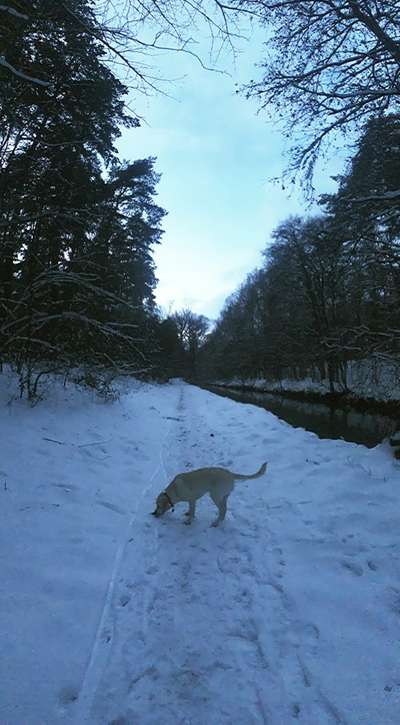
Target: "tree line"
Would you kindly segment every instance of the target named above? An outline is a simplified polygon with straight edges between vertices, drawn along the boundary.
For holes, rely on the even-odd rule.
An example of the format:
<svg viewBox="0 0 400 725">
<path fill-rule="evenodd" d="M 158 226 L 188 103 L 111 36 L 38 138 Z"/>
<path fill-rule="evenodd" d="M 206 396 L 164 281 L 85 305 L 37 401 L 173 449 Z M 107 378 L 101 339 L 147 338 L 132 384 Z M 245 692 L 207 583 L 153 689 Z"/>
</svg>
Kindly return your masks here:
<svg viewBox="0 0 400 725">
<path fill-rule="evenodd" d="M 374 355 L 396 361 L 398 352 L 398 217 L 400 194 L 398 183 L 398 134 L 400 46 L 398 35 L 400 12 L 398 0 L 317 0 L 242 0 L 226 4 L 211 0 L 179 0 L 175 2 L 96 2 L 92 0 L 7 0 L 0 7 L 0 361 L 13 364 L 20 374 L 21 392 L 34 395 L 39 376 L 46 370 L 65 372 L 76 366 L 140 374 L 197 375 L 206 320 L 186 310 L 162 320 L 154 300 L 156 281 L 152 250 L 161 240 L 164 211 L 156 202 L 157 175 L 154 157 L 126 162 L 118 158 L 115 146 L 121 128 L 138 126 L 139 118 L 127 103 L 128 86 L 121 82 L 121 67 L 131 88 L 138 92 L 161 90 L 163 71 L 155 66 L 158 50 L 190 54 L 204 65 L 195 48 L 200 28 L 207 29 L 213 48 L 228 44 L 234 49 L 246 18 L 264 27 L 268 38 L 257 79 L 249 82 L 242 92 L 257 99 L 261 110 L 285 126 L 292 145 L 289 175 L 300 173 L 310 188 L 315 161 L 323 150 L 341 135 L 364 132 L 351 166 L 339 181 L 338 194 L 322 200 L 320 217 L 287 220 L 276 231 L 263 268 L 254 273 L 228 303 L 202 353 L 204 366 L 225 372 L 307 367 L 312 362 L 328 369 L 332 380 L 350 356 Z"/>
<path fill-rule="evenodd" d="M 35 398 L 41 377 L 47 373 L 75 374 L 75 378 L 99 387 L 116 374 L 150 375 L 164 380 L 175 375 L 194 377 L 198 350 L 208 325 L 206 319 L 187 310 L 164 316 L 155 304 L 156 273 L 153 257 L 153 246 L 161 242 L 164 211 L 156 202 L 158 175 L 155 169 L 155 158 L 121 161 L 114 147 L 123 127 L 138 127 L 138 117 L 127 106 L 128 87 L 118 79 L 116 61 L 122 63 L 138 91 L 154 86 L 154 77 L 131 57 L 136 47 L 149 51 L 158 44 L 140 40 L 139 31 L 143 26 L 140 7 L 128 2 L 121 16 L 110 3 L 97 4 L 86 0 L 69 0 L 60 4 L 42 0 L 27 3 L 23 0 L 0 5 L 0 304 L 0 364 L 11 364 L 19 375 L 21 394 Z M 181 27 L 171 6 L 171 21 L 162 30 L 166 15 L 153 5 L 150 21 L 159 26 L 158 43 L 163 33 L 174 38 L 178 51 L 182 42 Z M 205 17 L 209 25 L 219 29 L 211 18 Z"/>
<path fill-rule="evenodd" d="M 140 373 L 156 368 L 160 349 L 158 335 L 160 324 L 154 297 L 156 281 L 152 250 L 161 240 L 164 210 L 155 203 L 158 178 L 153 157 L 126 162 L 119 159 L 114 145 L 121 128 L 139 125 L 136 117 L 126 111 L 127 88 L 110 69 L 103 44 L 98 40 L 99 24 L 90 1 L 76 0 L 65 3 L 52 3 L 41 0 L 34 3 L 12 3 L 1 8 L 1 41 L 5 52 L 0 67 L 0 344 L 2 361 L 12 364 L 20 375 L 21 392 L 34 396 L 40 375 L 48 371 L 65 373 L 79 365 L 88 377 L 101 370 Z"/>
<path fill-rule="evenodd" d="M 328 380 L 332 391 L 337 381 L 346 390 L 349 361 L 377 361 L 397 369 L 400 374 L 400 224 L 398 183 L 400 176 L 400 115 L 389 115 L 370 120 L 345 173 L 338 180 L 338 192 L 320 199 L 321 212 L 308 218 L 290 217 L 279 225 L 264 253 L 265 265 L 249 275 L 246 281 L 226 303 L 220 317 L 202 349 L 202 375 L 209 379 L 250 378 L 260 377 L 269 379 L 300 378 L 312 375 Z"/>
</svg>

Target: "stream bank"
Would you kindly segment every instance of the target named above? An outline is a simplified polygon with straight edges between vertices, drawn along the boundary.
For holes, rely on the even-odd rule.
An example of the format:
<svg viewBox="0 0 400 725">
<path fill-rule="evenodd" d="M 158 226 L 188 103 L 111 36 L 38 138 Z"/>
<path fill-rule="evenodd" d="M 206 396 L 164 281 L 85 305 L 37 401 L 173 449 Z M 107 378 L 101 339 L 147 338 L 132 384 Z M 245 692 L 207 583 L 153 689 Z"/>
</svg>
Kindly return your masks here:
<svg viewBox="0 0 400 725">
<path fill-rule="evenodd" d="M 340 393 L 322 393 L 311 391 L 266 390 L 238 384 L 203 385 L 207 390 L 243 403 L 250 403 L 268 410 L 294 427 L 302 427 L 315 433 L 321 438 L 340 439 L 373 447 L 392 435 L 398 427 L 400 419 L 400 400 L 380 401 L 373 399 L 360 399 Z"/>
</svg>

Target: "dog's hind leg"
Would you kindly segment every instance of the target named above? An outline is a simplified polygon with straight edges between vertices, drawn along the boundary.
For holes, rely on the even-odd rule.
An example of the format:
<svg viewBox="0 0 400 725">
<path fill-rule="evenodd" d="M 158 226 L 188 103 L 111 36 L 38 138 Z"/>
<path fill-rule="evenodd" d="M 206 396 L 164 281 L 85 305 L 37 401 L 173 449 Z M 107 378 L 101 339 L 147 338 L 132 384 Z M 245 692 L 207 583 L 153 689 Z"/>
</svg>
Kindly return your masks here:
<svg viewBox="0 0 400 725">
<path fill-rule="evenodd" d="M 196 501 L 189 501 L 189 507 L 187 513 L 186 511 L 184 515 L 188 517 L 186 521 L 184 523 L 188 525 L 192 523 L 193 518 L 195 517 Z"/>
<path fill-rule="evenodd" d="M 215 494 L 210 493 L 210 496 L 217 507 L 219 511 L 219 514 L 217 518 L 211 525 L 213 527 L 217 527 L 225 518 L 227 507 L 227 503 L 228 495 L 226 495 L 221 498 L 216 498 Z"/>
</svg>

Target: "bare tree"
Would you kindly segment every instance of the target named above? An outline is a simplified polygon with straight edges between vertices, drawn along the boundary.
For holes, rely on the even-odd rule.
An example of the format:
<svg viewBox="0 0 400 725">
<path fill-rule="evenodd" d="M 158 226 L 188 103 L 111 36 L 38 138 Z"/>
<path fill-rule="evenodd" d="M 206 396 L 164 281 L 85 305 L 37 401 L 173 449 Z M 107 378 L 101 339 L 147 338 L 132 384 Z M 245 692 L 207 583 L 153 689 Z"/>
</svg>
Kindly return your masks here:
<svg viewBox="0 0 400 725">
<path fill-rule="evenodd" d="M 197 370 L 197 361 L 199 350 L 205 339 L 209 326 L 209 321 L 204 315 L 197 315 L 187 308 L 183 310 L 175 313 L 172 318 L 175 323 L 179 340 L 186 354 L 188 374 L 195 377 Z"/>
<path fill-rule="evenodd" d="M 77 32 L 91 36 L 101 45 L 108 61 L 120 67 L 131 87 L 142 92 L 165 90 L 167 81 L 159 67 L 159 51 L 189 54 L 206 69 L 215 69 L 212 60 L 208 65 L 197 50 L 199 29 L 205 29 L 210 39 L 210 59 L 215 51 L 215 58 L 224 43 L 229 43 L 233 50 L 233 39 L 239 35 L 237 20 L 245 11 L 234 5 L 225 5 L 216 0 L 170 0 L 160 3 L 155 0 L 127 0 L 120 2 L 113 0 L 99 0 L 95 3 L 78 3 L 68 0 L 52 5 L 39 0 L 8 0 L 7 4 L 0 4 L 0 19 L 5 21 L 4 35 L 0 30 L 0 67 L 16 80 L 43 87 L 56 83 L 56 77 L 42 77 L 34 57 L 24 59 L 23 66 L 12 61 L 12 37 L 14 28 L 23 28 L 28 35 L 38 31 L 39 27 L 52 25 L 56 28 L 61 16 L 68 16 L 71 24 Z"/>
<path fill-rule="evenodd" d="M 134 0 L 101 0 L 88 6 L 67 0 L 52 6 L 40 1 L 10 0 L 0 7 L 0 16 L 11 29 L 24 27 L 28 35 L 43 24 L 57 26 L 61 15 L 69 17 L 71 25 L 77 32 L 90 35 L 102 46 L 108 60 L 120 67 L 119 72 L 131 87 L 140 92 L 164 91 L 169 87 L 159 64 L 159 52 L 189 53 L 204 67 L 209 67 L 196 48 L 199 35 L 207 33 L 210 39 L 210 55 L 217 58 L 222 45 L 229 44 L 233 49 L 247 18 L 259 21 L 266 30 L 266 58 L 261 62 L 262 78 L 249 83 L 245 90 L 247 95 L 258 99 L 260 109 L 269 113 L 273 110 L 286 122 L 288 137 L 303 135 L 293 146 L 292 170 L 302 169 L 310 179 L 315 161 L 324 143 L 336 133 L 361 128 L 368 117 L 396 111 L 399 105 L 400 89 L 400 43 L 398 37 L 400 6 L 397 0 L 239 0 L 232 3 L 222 3 L 218 0 L 169 0 L 165 2 Z M 7 34 L 0 31 L 0 71 L 20 83 L 38 84 L 43 88 L 56 83 L 58 79 L 47 75 L 27 54 L 22 65 L 14 61 L 12 40 L 7 42 Z"/>
<path fill-rule="evenodd" d="M 247 87 L 247 95 L 258 100 L 260 109 L 270 114 L 273 109 L 286 124 L 288 138 L 296 138 L 292 151 L 291 172 L 302 170 L 310 181 L 316 158 L 327 140 L 331 142 L 337 131 L 345 134 L 353 130 L 360 130 L 368 117 L 380 115 L 398 109 L 400 100 L 400 46 L 398 29 L 400 25 L 400 3 L 396 0 L 321 0 L 310 2 L 299 0 L 248 0 L 244 4 L 247 9 L 262 12 L 270 36 L 266 45 L 266 57 L 262 64 L 263 76 L 261 80 L 251 81 Z"/>
</svg>

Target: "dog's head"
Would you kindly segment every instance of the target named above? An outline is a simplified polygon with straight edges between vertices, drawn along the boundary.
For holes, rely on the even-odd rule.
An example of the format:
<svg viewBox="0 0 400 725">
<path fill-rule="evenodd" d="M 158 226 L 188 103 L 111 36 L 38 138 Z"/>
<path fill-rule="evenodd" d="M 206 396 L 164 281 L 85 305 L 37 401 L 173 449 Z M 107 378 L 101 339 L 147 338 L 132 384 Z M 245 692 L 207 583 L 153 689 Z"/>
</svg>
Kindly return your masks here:
<svg viewBox="0 0 400 725">
<path fill-rule="evenodd" d="M 156 500 L 156 507 L 152 514 L 153 516 L 158 517 L 162 516 L 165 512 L 173 508 L 173 505 L 169 496 L 165 492 L 161 492 L 158 496 Z"/>
</svg>

